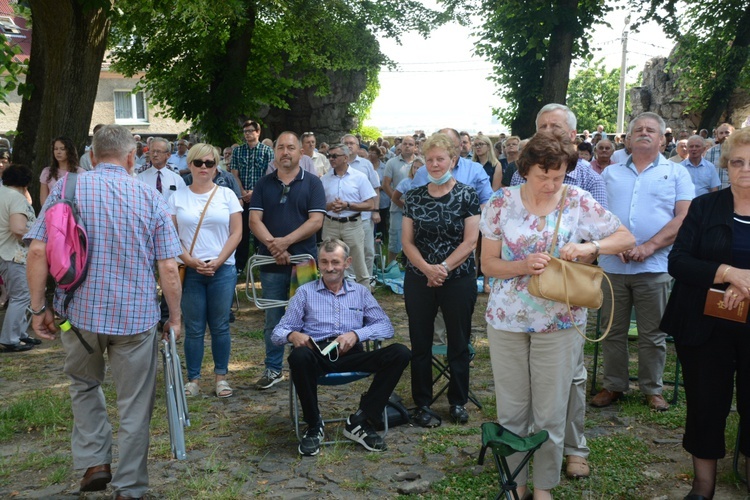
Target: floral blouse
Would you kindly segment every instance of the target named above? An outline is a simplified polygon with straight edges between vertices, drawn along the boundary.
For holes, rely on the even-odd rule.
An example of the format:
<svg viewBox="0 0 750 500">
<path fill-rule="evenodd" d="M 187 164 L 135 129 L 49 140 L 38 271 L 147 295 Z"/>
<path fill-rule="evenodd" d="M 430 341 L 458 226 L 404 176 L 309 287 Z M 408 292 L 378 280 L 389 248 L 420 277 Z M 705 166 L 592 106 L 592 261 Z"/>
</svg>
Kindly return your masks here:
<svg viewBox="0 0 750 500">
<path fill-rule="evenodd" d="M 559 211 L 559 206 L 545 217 L 539 217 L 528 212 L 522 203 L 520 185 L 507 188 L 503 188 L 494 193 L 485 207 L 480 220 L 480 230 L 484 238 L 502 242 L 501 259 L 510 261 L 523 260 L 531 253 L 549 252 Z M 507 279 L 495 279 L 485 315 L 487 321 L 493 328 L 515 332 L 552 332 L 573 327 L 573 323 L 580 326 L 586 324 L 587 308 L 571 307 L 573 318 L 568 312 L 568 305 L 532 296 L 527 290 L 530 274 Z M 569 242 L 577 243 L 583 241 L 600 240 L 614 233 L 621 224 L 619 219 L 596 202 L 589 192 L 569 185 L 558 236 L 557 247 L 554 251 L 554 256 L 559 257 L 559 249 Z"/>
</svg>

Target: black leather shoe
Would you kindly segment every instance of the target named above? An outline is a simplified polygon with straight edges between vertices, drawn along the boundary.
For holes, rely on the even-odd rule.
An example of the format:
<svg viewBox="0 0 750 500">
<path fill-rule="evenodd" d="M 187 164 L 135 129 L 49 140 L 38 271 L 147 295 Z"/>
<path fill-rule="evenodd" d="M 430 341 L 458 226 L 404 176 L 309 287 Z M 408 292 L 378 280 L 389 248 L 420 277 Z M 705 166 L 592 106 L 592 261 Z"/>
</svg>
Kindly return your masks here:
<svg viewBox="0 0 750 500">
<path fill-rule="evenodd" d="M 456 405 L 450 407 L 450 416 L 452 420 L 456 423 L 464 424 L 468 422 L 469 418 L 469 415 L 467 411 L 464 406 Z"/>
<path fill-rule="evenodd" d="M 29 337 L 25 337 L 20 339 L 20 342 L 25 344 L 28 345 L 39 345 L 43 342 L 42 341 L 36 338 Z"/>
<path fill-rule="evenodd" d="M 0 352 L 11 353 L 18 352 L 22 352 L 30 350 L 35 346 L 31 345 L 21 344 L 20 342 L 17 344 L 0 344 L 4 348 Z"/>
<path fill-rule="evenodd" d="M 422 427 L 431 428 L 437 427 L 441 425 L 441 420 L 439 416 L 432 411 L 429 407 L 423 406 L 417 412 L 414 416 L 412 420 L 413 423 Z"/>
<path fill-rule="evenodd" d="M 710 500 L 706 497 L 702 495 L 697 494 L 693 494 L 691 493 L 684 497 L 684 500 Z"/>
</svg>

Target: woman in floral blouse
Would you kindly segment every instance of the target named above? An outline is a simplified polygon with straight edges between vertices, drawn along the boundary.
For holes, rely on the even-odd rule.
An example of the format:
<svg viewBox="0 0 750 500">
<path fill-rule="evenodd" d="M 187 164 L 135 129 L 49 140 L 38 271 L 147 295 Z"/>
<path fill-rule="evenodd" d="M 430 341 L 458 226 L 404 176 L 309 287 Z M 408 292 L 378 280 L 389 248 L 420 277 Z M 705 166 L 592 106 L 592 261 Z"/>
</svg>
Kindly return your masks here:
<svg viewBox="0 0 750 500">
<path fill-rule="evenodd" d="M 529 294 L 527 287 L 531 276 L 543 273 L 550 258 L 549 253 L 560 206 L 563 212 L 554 256 L 567 260 L 593 261 L 599 253 L 615 255 L 634 246 L 634 238 L 615 216 L 598 204 L 588 192 L 574 186 L 568 186 L 566 197 L 562 200 L 564 175 L 576 167 L 578 154 L 570 139 L 561 132 L 542 132 L 536 134 L 524 148 L 518 161 L 518 170 L 527 183 L 497 191 L 486 205 L 480 221 L 482 236 L 482 266 L 485 276 L 495 277 L 486 313 L 491 359 L 496 391 L 498 422 L 511 431 L 523 436 L 531 429 L 549 431 L 549 439 L 534 456 L 534 498 L 550 498 L 549 490 L 559 483 L 563 454 L 563 444 L 567 405 L 576 359 L 583 340 L 573 326 L 585 329 L 587 314 L 586 308 L 572 307 L 572 318 L 565 304 L 538 298 Z M 528 475 L 526 470 L 517 478 L 519 496 L 524 497 Z M 520 461 L 520 457 L 509 457 L 512 470 Z"/>
</svg>

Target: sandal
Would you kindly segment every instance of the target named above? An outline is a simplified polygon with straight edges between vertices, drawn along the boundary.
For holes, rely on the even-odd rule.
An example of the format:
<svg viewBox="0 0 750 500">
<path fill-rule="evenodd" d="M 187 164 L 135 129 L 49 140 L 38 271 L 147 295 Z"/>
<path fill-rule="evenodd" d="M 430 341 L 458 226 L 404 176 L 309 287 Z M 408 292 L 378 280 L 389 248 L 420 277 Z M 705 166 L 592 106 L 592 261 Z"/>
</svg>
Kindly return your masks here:
<svg viewBox="0 0 750 500">
<path fill-rule="evenodd" d="M 233 389 L 229 385 L 227 381 L 222 379 L 216 382 L 216 396 L 220 398 L 227 398 L 233 396 Z"/>
<path fill-rule="evenodd" d="M 191 381 L 184 385 L 185 393 L 186 397 L 191 397 L 198 396 L 200 393 L 200 389 L 198 383 L 195 381 Z"/>
</svg>

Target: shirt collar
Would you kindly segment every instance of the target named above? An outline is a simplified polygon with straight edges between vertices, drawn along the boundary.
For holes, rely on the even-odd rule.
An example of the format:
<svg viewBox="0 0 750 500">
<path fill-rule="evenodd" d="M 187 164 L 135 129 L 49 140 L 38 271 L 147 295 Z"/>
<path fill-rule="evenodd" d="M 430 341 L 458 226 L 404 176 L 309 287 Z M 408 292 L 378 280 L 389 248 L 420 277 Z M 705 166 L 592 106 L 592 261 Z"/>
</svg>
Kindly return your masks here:
<svg viewBox="0 0 750 500">
<path fill-rule="evenodd" d="M 317 280 L 316 291 L 321 292 L 326 291 L 332 294 L 334 293 L 331 290 L 327 288 L 322 277 Z M 345 294 L 350 291 L 351 284 L 350 286 L 347 279 L 343 279 L 342 288 L 338 292 L 333 295 Z"/>
</svg>

